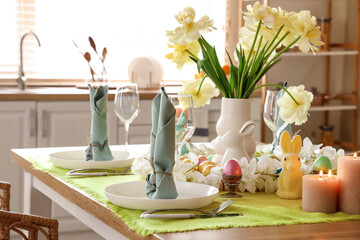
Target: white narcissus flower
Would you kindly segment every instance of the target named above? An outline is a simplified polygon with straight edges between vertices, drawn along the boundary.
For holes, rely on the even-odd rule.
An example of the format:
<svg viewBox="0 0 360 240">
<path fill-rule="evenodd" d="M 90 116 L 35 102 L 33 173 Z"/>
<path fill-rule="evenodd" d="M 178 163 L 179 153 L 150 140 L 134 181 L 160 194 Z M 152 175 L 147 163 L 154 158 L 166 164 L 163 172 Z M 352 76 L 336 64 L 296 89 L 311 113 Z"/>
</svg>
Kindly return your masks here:
<svg viewBox="0 0 360 240">
<path fill-rule="evenodd" d="M 258 158 L 258 164 L 257 162 L 258 167 L 258 171 L 262 173 L 275 174 L 276 171 L 281 168 L 281 163 L 276 159 L 271 158 L 269 155 L 264 154 Z"/>
<path fill-rule="evenodd" d="M 191 171 L 193 172 L 189 172 L 188 176 L 189 175 L 188 181 L 189 179 L 191 182 L 200 183 L 204 183 L 205 179 L 205 176 L 201 173 L 198 171 Z"/>
<path fill-rule="evenodd" d="M 210 99 L 219 95 L 219 91 L 216 87 L 214 83 L 208 78 L 206 78 L 203 83 L 200 91 L 198 95 L 197 92 L 200 85 L 202 79 L 191 80 L 189 81 L 183 81 L 183 86 L 182 88 L 179 92 L 179 94 L 190 95 L 192 96 L 194 109 L 195 108 L 201 107 L 203 106 L 210 103 Z M 181 102 L 182 106 L 183 107 L 187 108 L 188 104 L 185 102 Z"/>
<path fill-rule="evenodd" d="M 295 123 L 295 125 L 301 125 L 307 121 L 308 113 L 311 103 L 313 99 L 313 94 L 305 89 L 304 84 L 296 87 L 289 87 L 287 90 L 289 91 L 299 104 L 296 104 L 290 96 L 289 94 L 285 93 L 277 102 L 280 110 L 279 113 L 280 117 L 286 122 L 290 124 Z"/>
<path fill-rule="evenodd" d="M 188 7 L 181 11 L 175 16 L 176 20 L 183 26 L 177 28 L 172 31 L 167 31 L 166 35 L 169 41 L 176 44 L 180 44 L 184 45 L 190 42 L 197 41 L 201 33 L 204 33 L 212 31 L 212 29 L 217 30 L 213 25 L 213 21 L 207 16 L 203 16 L 199 21 L 195 21 L 195 11 L 192 7 Z"/>
<path fill-rule="evenodd" d="M 180 70 L 183 68 L 184 64 L 191 64 L 193 63 L 189 56 L 191 55 L 185 50 L 189 50 L 192 54 L 196 55 L 198 54 L 200 50 L 200 46 L 198 42 L 194 41 L 184 45 L 178 44 L 170 45 L 169 43 L 167 47 L 175 49 L 174 50 L 174 52 L 167 54 L 165 57 L 177 64 L 177 68 Z"/>
<path fill-rule="evenodd" d="M 175 164 L 173 170 L 173 175 L 175 180 L 178 181 L 188 181 L 186 180 L 190 177 L 189 173 L 193 170 L 189 170 L 193 168 L 194 164 L 192 163 L 185 163 L 184 161 L 178 160 L 179 161 L 175 161 Z"/>
<path fill-rule="evenodd" d="M 204 182 L 205 184 L 213 186 L 219 188 L 221 183 L 222 177 L 222 167 L 218 166 L 216 166 L 212 168 L 211 167 L 210 174 L 205 177 L 205 181 Z"/>
<path fill-rule="evenodd" d="M 145 178 L 149 173 L 153 172 L 152 166 L 151 165 L 149 161 L 144 158 L 149 158 L 149 154 L 146 154 L 148 155 L 136 157 L 132 164 L 132 166 L 131 171 L 135 174 Z"/>
<path fill-rule="evenodd" d="M 242 173 L 242 177 L 241 182 L 239 186 L 239 188 L 242 192 L 246 190 L 252 193 L 255 193 L 256 189 L 256 178 L 261 174 L 256 173 L 257 171 L 257 160 L 254 158 L 250 160 L 250 162 L 245 158 L 243 158 L 238 162 L 241 167 Z"/>
<path fill-rule="evenodd" d="M 305 159 L 307 161 L 316 158 L 316 152 L 321 148 L 322 144 L 314 145 L 311 141 L 307 136 L 303 141 L 303 145 L 301 150 L 299 154 L 299 156 L 301 159 Z"/>
<path fill-rule="evenodd" d="M 270 176 L 262 175 L 261 176 L 262 179 L 263 177 L 264 181 L 265 187 L 264 185 L 265 192 L 271 194 L 271 193 L 275 193 L 277 189 L 277 180 L 274 178 Z"/>
<path fill-rule="evenodd" d="M 219 188 L 221 183 L 221 179 L 222 179 L 221 175 L 213 174 L 215 173 L 211 173 L 205 177 L 204 183 L 208 185 L 215 186 L 213 187 Z"/>
<path fill-rule="evenodd" d="M 253 6 L 249 5 L 248 4 L 247 9 L 248 11 L 244 13 L 245 17 L 245 21 L 254 21 L 254 20 L 258 21 L 262 20 L 262 21 L 266 27 L 271 28 L 275 25 L 275 16 L 277 13 L 276 9 L 272 9 L 263 5 L 262 4 L 261 6 L 259 2 L 256 2 Z"/>
<path fill-rule="evenodd" d="M 265 153 L 267 154 L 272 152 L 273 148 L 273 145 L 271 144 L 263 144 L 261 145 L 257 145 L 256 148 L 256 152 L 260 152 Z"/>
<path fill-rule="evenodd" d="M 281 42 L 278 47 L 287 46 L 300 36 L 300 39 L 291 47 L 298 46 L 302 52 L 308 52 L 309 50 L 318 51 L 318 46 L 322 46 L 324 42 L 320 41 L 321 34 L 320 27 L 317 25 L 316 18 L 311 15 L 310 11 L 290 12 L 285 11 L 279 7 L 278 9 L 272 8 L 262 5 L 257 1 L 253 6 L 249 5 L 247 7 L 248 12 L 244 12 L 245 25 L 240 30 L 240 38 L 239 43 L 245 51 L 245 54 L 248 55 L 253 42 L 259 21 L 261 20 L 263 24 L 260 28 L 259 37 L 263 35 L 262 47 L 267 42 L 271 41 L 282 25 L 283 28 L 276 40 L 278 40 L 288 32 L 288 34 Z M 274 57 L 275 50 L 272 54 Z M 256 51 L 257 45 L 254 51 Z"/>
<path fill-rule="evenodd" d="M 300 40 L 295 44 L 303 52 L 307 52 L 310 50 L 314 51 L 318 51 L 317 46 L 321 46 L 324 44 L 321 40 L 320 42 L 321 34 L 320 28 L 321 27 L 317 26 L 316 17 L 312 16 L 311 15 L 310 11 L 300 11 L 299 13 L 291 15 L 289 21 L 290 25 L 287 26 L 292 35 L 296 36 L 301 36 Z"/>
</svg>

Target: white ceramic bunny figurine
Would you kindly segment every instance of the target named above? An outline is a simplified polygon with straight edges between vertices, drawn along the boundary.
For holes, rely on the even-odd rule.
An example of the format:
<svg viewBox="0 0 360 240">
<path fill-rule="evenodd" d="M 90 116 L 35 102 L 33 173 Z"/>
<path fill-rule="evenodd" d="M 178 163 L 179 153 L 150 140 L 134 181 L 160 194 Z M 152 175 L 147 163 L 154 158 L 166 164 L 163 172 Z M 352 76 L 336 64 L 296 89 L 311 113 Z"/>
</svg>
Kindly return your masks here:
<svg viewBox="0 0 360 240">
<path fill-rule="evenodd" d="M 226 148 L 222 141 L 222 136 L 217 136 L 213 141 L 212 139 L 212 144 L 216 153 L 213 158 L 212 161 L 217 164 L 221 163 L 223 156 L 223 155 L 225 152 Z"/>
<path fill-rule="evenodd" d="M 278 189 L 276 193 L 280 198 L 287 199 L 297 199 L 302 198 L 302 178 L 304 174 L 301 170 L 301 166 L 300 157 L 297 155 L 300 153 L 302 146 L 302 138 L 298 135 L 294 136 L 292 140 L 288 131 L 284 131 L 280 138 L 280 143 L 281 149 L 283 153 L 282 166 L 282 170 L 279 177 L 277 185 Z"/>
<path fill-rule="evenodd" d="M 229 160 L 234 158 L 239 160 L 244 157 L 248 159 L 249 162 L 250 158 L 245 149 L 244 144 L 244 137 L 249 134 L 253 132 L 255 128 L 255 122 L 253 121 L 246 121 L 239 131 L 229 130 L 231 131 L 226 132 L 222 138 L 222 141 L 226 147 L 226 149 L 221 162 L 222 166 Z"/>
</svg>

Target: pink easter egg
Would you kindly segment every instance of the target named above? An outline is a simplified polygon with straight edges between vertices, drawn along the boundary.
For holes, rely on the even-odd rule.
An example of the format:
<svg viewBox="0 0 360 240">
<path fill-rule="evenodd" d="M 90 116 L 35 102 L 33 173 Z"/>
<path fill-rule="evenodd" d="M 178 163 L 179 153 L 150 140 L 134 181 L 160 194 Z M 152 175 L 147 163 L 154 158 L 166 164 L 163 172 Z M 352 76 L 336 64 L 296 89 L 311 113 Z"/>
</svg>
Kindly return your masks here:
<svg viewBox="0 0 360 240">
<path fill-rule="evenodd" d="M 223 169 L 223 174 L 228 175 L 240 176 L 242 173 L 241 168 L 237 161 L 233 159 L 232 159 L 228 161 L 227 161 L 224 166 Z"/>
<path fill-rule="evenodd" d="M 207 161 L 209 160 L 204 156 L 199 156 L 198 159 L 198 164 L 199 166 L 202 162 Z"/>
</svg>

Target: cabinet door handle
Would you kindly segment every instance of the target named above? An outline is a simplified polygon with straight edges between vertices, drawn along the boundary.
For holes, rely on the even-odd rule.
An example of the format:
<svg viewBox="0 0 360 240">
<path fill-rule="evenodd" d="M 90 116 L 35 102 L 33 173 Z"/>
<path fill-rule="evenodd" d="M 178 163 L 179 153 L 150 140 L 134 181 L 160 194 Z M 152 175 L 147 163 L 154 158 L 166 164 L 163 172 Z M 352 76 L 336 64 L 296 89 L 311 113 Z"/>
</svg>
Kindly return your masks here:
<svg viewBox="0 0 360 240">
<path fill-rule="evenodd" d="M 36 122 L 35 109 L 30 109 L 30 137 L 34 137 L 35 135 Z"/>
<path fill-rule="evenodd" d="M 42 115 L 41 113 L 42 121 L 42 134 L 41 134 L 44 139 L 46 136 L 46 111 L 44 110 L 42 110 Z"/>
</svg>

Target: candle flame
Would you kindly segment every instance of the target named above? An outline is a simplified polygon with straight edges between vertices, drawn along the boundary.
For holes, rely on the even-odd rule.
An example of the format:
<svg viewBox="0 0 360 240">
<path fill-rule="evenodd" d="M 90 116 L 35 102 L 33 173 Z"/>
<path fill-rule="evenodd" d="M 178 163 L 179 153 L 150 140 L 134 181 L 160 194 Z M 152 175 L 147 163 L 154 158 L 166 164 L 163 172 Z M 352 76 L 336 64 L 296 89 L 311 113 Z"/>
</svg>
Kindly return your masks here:
<svg viewBox="0 0 360 240">
<path fill-rule="evenodd" d="M 328 175 L 329 178 L 331 178 L 332 174 L 331 170 L 329 170 Z"/>
<path fill-rule="evenodd" d="M 357 160 L 357 153 L 355 151 L 354 156 L 354 160 Z"/>
<path fill-rule="evenodd" d="M 319 179 L 322 180 L 323 175 L 323 171 L 321 170 L 320 169 L 320 174 Z"/>
</svg>

